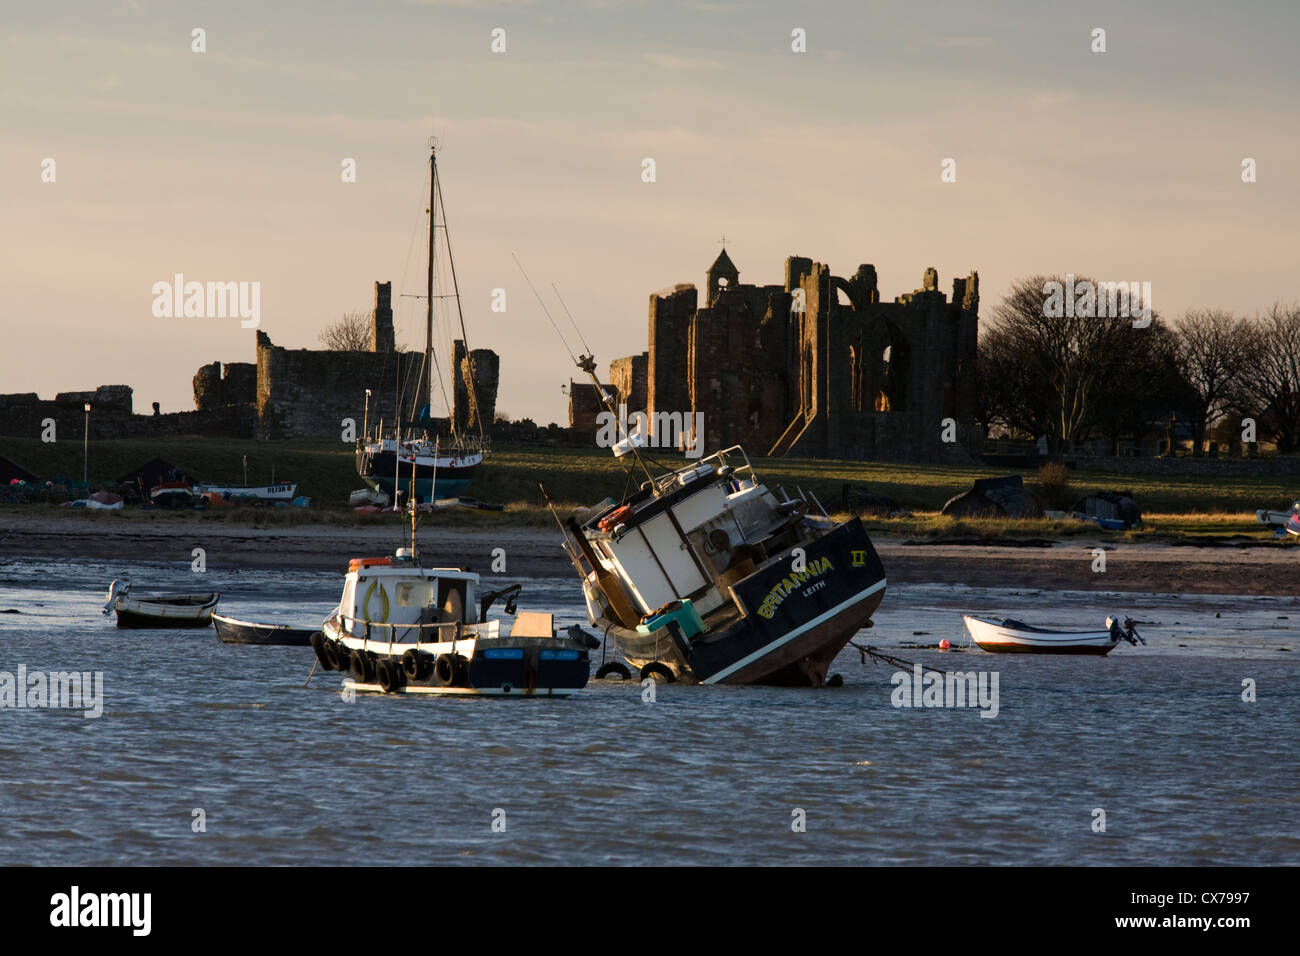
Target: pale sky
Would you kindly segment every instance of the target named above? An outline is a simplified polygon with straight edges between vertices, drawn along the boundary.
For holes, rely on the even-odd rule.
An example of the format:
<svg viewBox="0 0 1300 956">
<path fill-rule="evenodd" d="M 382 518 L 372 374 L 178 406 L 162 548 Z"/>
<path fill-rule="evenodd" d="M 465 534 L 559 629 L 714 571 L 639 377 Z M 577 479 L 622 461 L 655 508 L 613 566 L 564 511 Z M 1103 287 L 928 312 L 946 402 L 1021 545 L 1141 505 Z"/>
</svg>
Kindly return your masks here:
<svg viewBox="0 0 1300 956">
<path fill-rule="evenodd" d="M 254 334 L 235 319 L 154 318 L 151 286 L 182 272 L 188 280 L 261 282 L 261 326 L 279 346 L 315 348 L 318 331 L 347 311 L 370 308 L 374 280 L 393 280 L 394 294 L 422 292 L 427 137 L 440 136 L 440 168 L 471 344 L 501 354 L 500 410 L 542 422 L 567 420 L 561 385 L 577 375 L 510 256 L 516 253 L 566 329 L 549 289 L 557 285 L 606 371 L 609 360 L 646 349 L 648 294 L 681 281 L 700 285 L 724 235 L 743 282 L 781 283 L 786 255 L 809 255 L 843 276 L 874 262 L 884 299 L 918 288 L 925 267 L 936 266 L 946 292 L 954 275 L 980 271 L 984 316 L 1020 276 L 1072 272 L 1112 281 L 1149 281 L 1159 313 L 1210 306 L 1248 313 L 1300 297 L 1295 238 L 1300 215 L 1299 8 L 1289 3 L 844 3 L 618 2 L 156 2 L 4 3 L 0 19 L 0 207 L 5 239 L 0 264 L 0 392 L 57 392 L 128 383 L 139 412 L 193 409 L 191 377 L 207 361 L 254 361 Z M 422 347 L 422 305 L 400 299 L 398 338 Z M 494 287 L 507 289 L 507 313 L 489 311 Z M 357 160 L 357 183 L 340 181 L 343 158 Z M 957 182 L 940 182 L 941 161 L 956 159 Z M 191 53 L 193 28 L 205 29 L 207 53 Z M 1241 182 L 1245 157 L 1256 159 L 1258 182 Z M 791 52 L 793 29 L 806 30 L 807 53 Z M 657 182 L 641 182 L 643 158 L 655 159 Z M 506 53 L 490 51 L 495 27 L 506 30 Z M 1091 52 L 1095 27 L 1106 29 L 1106 53 Z M 56 182 L 41 182 L 43 159 L 55 159 Z"/>
</svg>

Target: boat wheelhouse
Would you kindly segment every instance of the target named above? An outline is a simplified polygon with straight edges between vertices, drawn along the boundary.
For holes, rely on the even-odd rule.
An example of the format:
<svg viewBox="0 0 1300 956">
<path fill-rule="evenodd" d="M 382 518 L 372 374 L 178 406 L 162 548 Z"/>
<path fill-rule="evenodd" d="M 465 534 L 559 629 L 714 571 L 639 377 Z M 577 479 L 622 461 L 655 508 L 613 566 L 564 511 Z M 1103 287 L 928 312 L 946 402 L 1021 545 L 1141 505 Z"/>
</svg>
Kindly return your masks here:
<svg viewBox="0 0 1300 956">
<path fill-rule="evenodd" d="M 423 568 L 408 549 L 402 549 L 393 557 L 354 559 L 349 563 L 340 602 L 311 641 L 321 665 L 328 670 L 351 671 L 357 691 L 390 693 L 510 696 L 567 696 L 585 687 L 589 673 L 589 649 L 599 644 L 575 626 L 557 634 L 551 613 L 517 611 L 515 601 L 520 585 L 481 594 L 478 574 L 458 568 Z M 503 598 L 507 616 L 514 615 L 507 632 L 502 619 L 487 619 L 488 608 Z"/>
<path fill-rule="evenodd" d="M 759 480 L 742 448 L 734 446 L 680 469 L 651 479 L 622 503 L 609 502 L 567 520 L 567 546 L 583 581 L 590 620 L 645 677 L 713 683 L 819 686 L 826 684 L 832 660 L 859 629 L 868 627 L 887 585 L 884 569 L 859 519 L 836 524 L 814 498 L 778 496 Z"/>
</svg>

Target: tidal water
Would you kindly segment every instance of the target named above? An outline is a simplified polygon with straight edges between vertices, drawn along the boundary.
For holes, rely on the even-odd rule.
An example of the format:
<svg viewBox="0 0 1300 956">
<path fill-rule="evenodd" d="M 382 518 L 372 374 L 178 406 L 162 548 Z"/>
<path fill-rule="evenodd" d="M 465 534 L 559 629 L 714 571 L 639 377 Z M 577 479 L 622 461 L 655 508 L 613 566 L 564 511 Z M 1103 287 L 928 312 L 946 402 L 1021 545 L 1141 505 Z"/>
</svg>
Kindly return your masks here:
<svg viewBox="0 0 1300 956">
<path fill-rule="evenodd" d="M 856 640 L 932 667 L 997 674 L 998 715 L 983 718 L 978 707 L 894 707 L 894 665 L 865 664 L 852 646 L 836 662 L 844 687 L 819 690 L 658 685 L 650 702 L 638 682 L 597 682 L 567 701 L 343 697 L 340 674 L 311 671 L 311 649 L 225 646 L 209 631 L 123 631 L 99 612 L 109 580 L 128 572 L 139 589 L 221 590 L 221 612 L 251 619 L 315 625 L 336 602 L 342 576 L 294 571 L 193 574 L 174 565 L 19 562 L 0 569 L 0 615 L 0 672 L 88 671 L 103 674 L 102 716 L 87 718 L 81 710 L 0 708 L 0 864 L 72 865 L 261 864 L 1282 864 L 1300 864 L 1300 645 L 1300 598 L 1055 593 L 916 585 L 891 587 L 869 631 Z M 1009 656 L 921 647 L 945 638 L 962 647 L 962 612 L 1005 614 L 1047 626 L 1092 627 L 1110 613 L 1136 617 L 1147 647 L 1122 645 L 1105 658 Z M 585 623 L 577 587 L 571 580 L 526 580 L 520 607 L 556 611 L 559 623 Z"/>
</svg>

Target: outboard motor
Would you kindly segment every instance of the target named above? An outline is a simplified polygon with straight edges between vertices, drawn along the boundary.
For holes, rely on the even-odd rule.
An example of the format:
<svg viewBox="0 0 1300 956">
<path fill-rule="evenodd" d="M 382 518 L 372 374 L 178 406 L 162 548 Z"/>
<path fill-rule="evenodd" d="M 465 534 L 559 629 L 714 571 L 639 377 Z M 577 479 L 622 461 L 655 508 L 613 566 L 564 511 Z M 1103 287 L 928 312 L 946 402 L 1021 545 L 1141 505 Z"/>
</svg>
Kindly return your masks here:
<svg viewBox="0 0 1300 956">
<path fill-rule="evenodd" d="M 1136 647 L 1139 643 L 1146 644 L 1145 640 L 1140 637 L 1135 630 L 1135 621 L 1131 618 L 1125 618 L 1122 627 L 1116 618 L 1107 616 L 1106 622 L 1113 644 L 1122 639 Z"/>
<path fill-rule="evenodd" d="M 125 597 L 129 592 L 131 586 L 129 581 L 122 581 L 119 579 L 114 579 L 109 588 L 106 598 L 106 603 L 102 610 L 103 615 L 108 615 L 119 597 Z"/>
</svg>

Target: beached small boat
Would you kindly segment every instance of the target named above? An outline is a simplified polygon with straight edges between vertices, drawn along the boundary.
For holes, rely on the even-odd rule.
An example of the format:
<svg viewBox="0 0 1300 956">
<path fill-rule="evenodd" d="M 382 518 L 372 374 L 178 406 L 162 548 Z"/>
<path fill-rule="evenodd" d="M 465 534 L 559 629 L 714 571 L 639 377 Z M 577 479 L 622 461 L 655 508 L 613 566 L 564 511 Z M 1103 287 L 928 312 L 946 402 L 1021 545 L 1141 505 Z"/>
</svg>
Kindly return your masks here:
<svg viewBox="0 0 1300 956">
<path fill-rule="evenodd" d="M 387 493 L 371 488 L 366 488 L 351 492 L 349 496 L 349 504 L 354 507 L 373 505 L 381 508 L 390 504 L 390 499 Z"/>
<path fill-rule="evenodd" d="M 1264 509 L 1256 509 L 1257 520 L 1266 526 L 1284 528 L 1290 531 L 1292 526 L 1300 527 L 1300 501 L 1295 501 L 1290 511 L 1276 511 Z M 1296 530 L 1290 533 L 1300 533 Z"/>
<path fill-rule="evenodd" d="M 196 628 L 208 626 L 220 595 L 216 591 L 190 594 L 156 594 L 132 596 L 130 583 L 116 578 L 110 586 L 103 611 L 106 615 L 112 611 L 116 611 L 118 628 Z"/>
<path fill-rule="evenodd" d="M 191 507 L 195 502 L 195 495 L 193 487 L 188 481 L 180 480 L 176 481 L 166 481 L 152 487 L 150 491 L 150 502 L 157 507 Z"/>
<path fill-rule="evenodd" d="M 213 613 L 211 617 L 213 627 L 218 637 L 222 642 L 232 644 L 306 646 L 310 645 L 312 636 L 320 634 L 320 627 L 308 628 L 279 624 L 270 624 L 249 622 Z"/>
<path fill-rule="evenodd" d="M 1062 631 L 1039 628 L 1013 619 L 989 619 L 966 615 L 963 619 L 967 630 L 975 644 L 985 651 L 1017 653 L 1057 653 L 1107 655 L 1122 639 L 1132 644 L 1145 643 L 1134 630 L 1135 622 L 1128 618 L 1122 624 L 1117 620 L 1108 616 L 1105 629 L 1090 631 Z"/>
<path fill-rule="evenodd" d="M 1085 522 L 1094 522 L 1104 530 L 1119 531 L 1125 530 L 1129 527 L 1123 520 L 1115 518 L 1107 518 L 1096 515 L 1091 515 L 1080 512 L 1076 512 L 1071 515 L 1074 519 Z"/>
<path fill-rule="evenodd" d="M 292 482 L 259 486 L 200 485 L 195 490 L 196 494 L 206 497 L 216 497 L 226 501 L 277 502 L 292 502 L 296 494 L 297 484 Z"/>
</svg>

